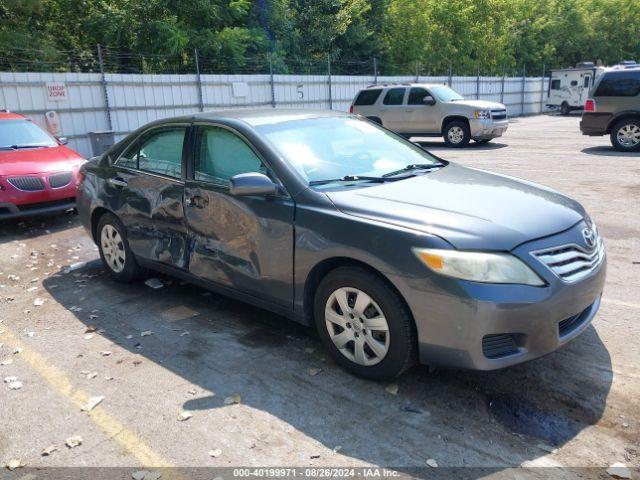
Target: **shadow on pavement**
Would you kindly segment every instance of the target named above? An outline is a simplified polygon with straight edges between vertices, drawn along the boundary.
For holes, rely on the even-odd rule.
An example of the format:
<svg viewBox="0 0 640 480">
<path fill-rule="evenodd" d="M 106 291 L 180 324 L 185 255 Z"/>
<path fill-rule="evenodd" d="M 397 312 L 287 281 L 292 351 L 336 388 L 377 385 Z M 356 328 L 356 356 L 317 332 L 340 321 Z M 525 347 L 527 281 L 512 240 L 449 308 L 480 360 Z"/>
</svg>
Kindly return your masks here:
<svg viewBox="0 0 640 480">
<path fill-rule="evenodd" d="M 0 244 L 6 243 L 17 240 L 19 241 L 38 237 L 42 235 L 46 235 L 68 229 L 79 225 L 78 217 L 74 213 L 68 212 L 57 213 L 4 220 L 0 220 Z"/>
<path fill-rule="evenodd" d="M 640 156 L 640 152 L 623 152 L 615 150 L 612 146 L 607 145 L 599 146 L 583 148 L 580 152 L 591 155 L 606 156 L 629 157 L 636 157 Z"/>
<path fill-rule="evenodd" d="M 479 143 L 472 141 L 465 147 L 462 150 L 478 151 L 495 150 L 509 146 L 505 144 L 493 142 L 483 143 Z M 414 139 L 413 142 L 419 146 L 427 150 L 437 149 L 442 150 L 458 150 L 446 146 L 444 141 L 427 140 L 419 139 L 421 140 Z"/>
<path fill-rule="evenodd" d="M 44 286 L 56 301 L 72 312 L 81 323 L 93 325 L 107 339 L 188 381 L 212 393 L 184 402 L 184 410 L 225 409 L 224 398 L 239 392 L 243 404 L 274 416 L 330 449 L 341 446 L 340 454 L 407 472 L 414 467 L 424 467 L 427 458 L 437 458 L 440 466 L 471 466 L 504 469 L 548 454 L 539 445 L 562 446 L 602 417 L 612 382 L 611 357 L 593 327 L 560 350 L 541 359 L 501 371 L 485 372 L 443 370 L 430 373 L 426 367 L 417 367 L 397 380 L 400 392 L 396 395 L 385 392 L 386 385 L 353 377 L 327 359 L 316 332 L 281 317 L 174 280 L 160 290 L 151 290 L 142 282 L 124 285 L 112 281 L 97 261 L 83 268 L 45 281 Z M 134 394 L 159 399 L 165 392 L 155 390 L 153 381 Z M 82 302 L 73 287 L 84 280 L 85 309 L 77 311 Z M 96 319 L 88 319 L 92 308 L 104 312 Z M 151 329 L 155 334 L 141 338 L 139 332 Z M 309 374 L 315 367 L 323 370 L 316 376 Z"/>
</svg>

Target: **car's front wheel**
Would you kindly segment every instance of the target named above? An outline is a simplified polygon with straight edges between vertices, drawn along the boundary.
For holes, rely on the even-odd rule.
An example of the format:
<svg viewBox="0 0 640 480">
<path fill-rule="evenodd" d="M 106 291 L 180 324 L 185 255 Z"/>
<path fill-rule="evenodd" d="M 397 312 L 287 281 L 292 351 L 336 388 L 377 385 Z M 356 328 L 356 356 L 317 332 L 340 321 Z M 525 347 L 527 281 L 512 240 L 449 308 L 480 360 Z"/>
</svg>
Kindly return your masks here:
<svg viewBox="0 0 640 480">
<path fill-rule="evenodd" d="M 444 130 L 443 137 L 446 145 L 450 147 L 459 148 L 467 146 L 471 138 L 469 126 L 466 122 L 459 120 L 448 123 Z"/>
<path fill-rule="evenodd" d="M 416 359 L 416 348 L 415 329 L 411 315 L 401 298 L 385 281 L 369 271 L 354 267 L 341 267 L 329 273 L 321 282 L 316 292 L 314 304 L 314 315 L 317 328 L 324 344 L 335 361 L 350 372 L 366 378 L 378 380 L 394 378 L 413 365 Z"/>
<path fill-rule="evenodd" d="M 115 215 L 107 213 L 100 218 L 97 228 L 97 239 L 100 256 L 110 275 L 115 279 L 122 282 L 129 282 L 137 279 L 140 275 L 141 271 L 129 246 L 126 237 L 124 228 Z"/>
<path fill-rule="evenodd" d="M 611 130 L 610 138 L 612 144 L 616 150 L 626 152 L 636 151 L 640 150 L 640 120 L 636 119 L 626 119 L 616 123 Z"/>
</svg>

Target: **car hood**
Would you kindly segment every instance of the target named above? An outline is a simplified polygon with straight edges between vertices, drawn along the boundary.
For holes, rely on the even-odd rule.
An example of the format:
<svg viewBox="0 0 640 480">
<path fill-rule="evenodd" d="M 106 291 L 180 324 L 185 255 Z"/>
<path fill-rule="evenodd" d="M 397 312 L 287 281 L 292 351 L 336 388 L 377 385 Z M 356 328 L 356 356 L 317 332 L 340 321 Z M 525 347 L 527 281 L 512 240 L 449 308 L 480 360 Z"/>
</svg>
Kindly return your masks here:
<svg viewBox="0 0 640 480">
<path fill-rule="evenodd" d="M 0 176 L 26 175 L 52 172 L 68 170 L 81 164 L 84 160 L 78 153 L 62 145 L 55 147 L 0 151 Z"/>
<path fill-rule="evenodd" d="M 347 214 L 384 222 L 438 236 L 444 239 L 459 249 L 508 251 L 525 242 L 563 231 L 578 223 L 585 215 L 583 207 L 575 201 L 548 188 L 506 176 L 451 164 L 445 167 L 433 172 L 403 180 L 369 187 L 326 192 L 330 199 L 339 210 Z"/>
<path fill-rule="evenodd" d="M 482 100 L 457 100 L 459 101 L 450 102 L 458 106 L 463 106 L 476 109 L 506 109 L 505 105 L 497 102 L 488 101 Z"/>
</svg>

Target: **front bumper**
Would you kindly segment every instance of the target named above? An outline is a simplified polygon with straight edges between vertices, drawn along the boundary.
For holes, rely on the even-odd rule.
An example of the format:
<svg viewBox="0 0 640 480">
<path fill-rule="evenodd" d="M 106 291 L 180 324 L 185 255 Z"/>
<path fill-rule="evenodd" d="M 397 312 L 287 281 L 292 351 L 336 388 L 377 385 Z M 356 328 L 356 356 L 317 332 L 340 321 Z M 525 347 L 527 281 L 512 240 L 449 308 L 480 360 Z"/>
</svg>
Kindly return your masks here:
<svg viewBox="0 0 640 480">
<path fill-rule="evenodd" d="M 475 140 L 487 140 L 502 136 L 507 129 L 509 124 L 508 120 L 478 119 L 472 118 L 474 119 L 469 119 L 470 131 L 471 137 Z"/>
<path fill-rule="evenodd" d="M 543 266 L 534 269 L 549 283 L 543 287 L 490 284 L 464 281 L 441 276 L 425 278 L 390 277 L 409 305 L 416 323 L 421 363 L 479 370 L 493 370 L 517 364 L 551 353 L 577 336 L 587 328 L 598 310 L 606 276 L 606 256 L 594 271 L 578 282 L 570 284 L 564 282 Z M 517 248 L 513 253 L 522 258 L 541 246 L 546 247 L 557 241 L 556 236 Z"/>
<path fill-rule="evenodd" d="M 46 214 L 75 208 L 75 199 L 77 188 L 77 167 L 70 170 L 55 171 L 22 175 L 9 175 L 0 177 L 0 219 L 4 220 L 29 216 Z M 52 181 L 55 177 L 64 176 L 63 180 L 57 184 Z M 15 182 L 16 180 L 29 181 L 27 185 Z"/>
<path fill-rule="evenodd" d="M 4 220 L 45 214 L 69 210 L 75 208 L 76 205 L 75 198 L 71 197 L 71 198 L 53 201 L 22 205 L 16 205 L 12 203 L 0 202 L 0 220 Z"/>
</svg>

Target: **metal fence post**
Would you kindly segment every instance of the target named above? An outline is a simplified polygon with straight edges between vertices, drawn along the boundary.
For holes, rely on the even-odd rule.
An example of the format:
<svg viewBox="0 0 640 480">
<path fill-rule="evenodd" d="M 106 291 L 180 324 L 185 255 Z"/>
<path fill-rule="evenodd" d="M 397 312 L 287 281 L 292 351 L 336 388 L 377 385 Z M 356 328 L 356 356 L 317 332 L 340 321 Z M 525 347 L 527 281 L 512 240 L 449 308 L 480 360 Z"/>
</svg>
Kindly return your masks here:
<svg viewBox="0 0 640 480">
<path fill-rule="evenodd" d="M 521 97 L 521 116 L 525 115 L 524 107 L 525 109 L 525 99 L 526 77 L 526 66 L 527 65 L 523 64 L 522 76 Z"/>
<path fill-rule="evenodd" d="M 503 103 L 504 105 L 504 97 L 505 83 L 506 67 L 503 63 L 502 70 L 501 89 L 501 94 L 500 99 L 501 97 L 500 103 Z"/>
<path fill-rule="evenodd" d="M 272 107 L 275 108 L 276 106 L 275 96 L 274 79 L 273 68 L 272 57 L 272 53 L 273 52 L 269 51 L 268 60 L 269 58 L 269 65 L 270 81 L 271 103 Z"/>
<path fill-rule="evenodd" d="M 480 63 L 478 63 L 477 68 L 476 87 L 476 99 L 479 99 L 480 91 Z"/>
<path fill-rule="evenodd" d="M 378 71 L 377 66 L 377 61 L 376 57 L 373 57 L 373 61 L 374 79 L 374 84 L 377 84 Z"/>
<path fill-rule="evenodd" d="M 415 82 L 417 83 L 419 79 L 419 62 L 420 61 L 416 60 L 415 65 Z"/>
<path fill-rule="evenodd" d="M 450 62 L 449 66 L 448 75 L 448 85 L 451 89 L 452 85 L 452 65 Z"/>
<path fill-rule="evenodd" d="M 545 81 L 545 75 L 546 73 L 545 68 L 545 64 L 543 64 L 542 69 L 541 83 L 540 102 L 540 113 L 544 112 L 543 111 L 543 106 L 545 87 L 544 89 Z"/>
<path fill-rule="evenodd" d="M 198 50 L 196 47 L 194 50 L 195 58 L 196 74 L 198 94 L 198 99 L 199 111 L 201 112 L 204 110 L 203 95 L 201 76 L 199 64 L 199 55 Z"/>
<path fill-rule="evenodd" d="M 109 99 L 103 58 L 102 46 L 98 43 L 97 49 L 99 65 L 101 76 L 101 83 L 103 91 L 104 100 L 107 119 L 108 130 L 113 130 L 113 127 Z"/>
<path fill-rule="evenodd" d="M 332 88 L 331 69 L 330 54 L 327 54 L 327 61 L 328 83 L 328 97 L 329 109 L 332 110 Z"/>
</svg>

